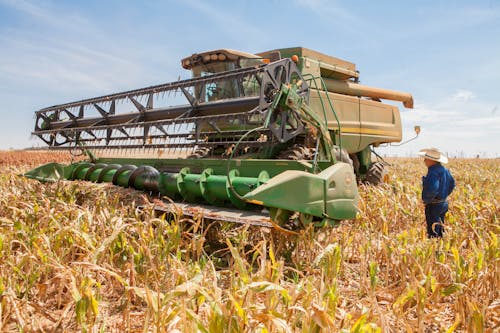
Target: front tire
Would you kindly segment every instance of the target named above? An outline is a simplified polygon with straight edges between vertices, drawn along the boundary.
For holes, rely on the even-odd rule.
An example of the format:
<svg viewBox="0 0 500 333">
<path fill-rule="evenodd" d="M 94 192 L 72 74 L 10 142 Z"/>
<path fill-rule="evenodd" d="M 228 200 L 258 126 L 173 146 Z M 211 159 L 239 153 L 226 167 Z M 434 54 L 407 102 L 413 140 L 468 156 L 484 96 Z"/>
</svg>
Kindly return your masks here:
<svg viewBox="0 0 500 333">
<path fill-rule="evenodd" d="M 365 183 L 374 185 L 378 185 L 384 181 L 384 177 L 386 176 L 387 172 L 387 171 L 384 164 L 380 162 L 375 162 L 370 165 L 370 166 L 366 174 L 364 181 Z"/>
</svg>

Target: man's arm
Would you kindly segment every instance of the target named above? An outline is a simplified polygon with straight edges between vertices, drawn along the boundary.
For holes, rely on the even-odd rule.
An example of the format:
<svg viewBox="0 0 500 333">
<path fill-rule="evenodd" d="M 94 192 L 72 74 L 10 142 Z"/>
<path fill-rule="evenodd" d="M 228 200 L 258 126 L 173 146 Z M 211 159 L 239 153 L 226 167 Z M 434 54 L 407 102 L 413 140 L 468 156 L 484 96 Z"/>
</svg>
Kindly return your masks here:
<svg viewBox="0 0 500 333">
<path fill-rule="evenodd" d="M 423 182 L 422 199 L 425 204 L 428 204 L 432 202 L 437 196 L 439 188 L 439 178 L 437 174 L 435 173 L 430 172 L 426 177 L 423 177 Z"/>
<path fill-rule="evenodd" d="M 449 178 L 450 176 L 449 183 L 448 194 L 449 196 L 455 187 L 456 185 L 454 178 L 448 170 Z"/>
</svg>

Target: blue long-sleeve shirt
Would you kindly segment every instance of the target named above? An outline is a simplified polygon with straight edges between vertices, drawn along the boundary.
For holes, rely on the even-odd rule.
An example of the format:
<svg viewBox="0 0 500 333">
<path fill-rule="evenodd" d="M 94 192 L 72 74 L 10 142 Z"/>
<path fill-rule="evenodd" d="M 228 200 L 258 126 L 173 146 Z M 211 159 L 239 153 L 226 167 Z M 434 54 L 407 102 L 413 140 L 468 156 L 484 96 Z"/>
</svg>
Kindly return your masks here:
<svg viewBox="0 0 500 333">
<path fill-rule="evenodd" d="M 426 176 L 422 177 L 423 186 L 422 195 L 422 199 L 425 204 L 435 203 L 436 202 L 445 201 L 446 199 L 453 190 L 455 186 L 455 181 L 450 172 L 444 167 L 440 163 L 435 164 L 428 168 L 428 172 Z"/>
</svg>

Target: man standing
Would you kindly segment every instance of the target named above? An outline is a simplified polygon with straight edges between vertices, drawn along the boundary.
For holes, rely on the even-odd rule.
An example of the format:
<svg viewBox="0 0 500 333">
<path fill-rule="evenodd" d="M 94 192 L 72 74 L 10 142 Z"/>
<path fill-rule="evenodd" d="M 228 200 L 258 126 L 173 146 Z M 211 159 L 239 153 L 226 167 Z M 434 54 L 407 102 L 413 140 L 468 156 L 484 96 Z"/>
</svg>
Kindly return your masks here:
<svg viewBox="0 0 500 333">
<path fill-rule="evenodd" d="M 425 212 L 427 227 L 427 234 L 429 238 L 442 237 L 444 229 L 443 226 L 445 219 L 445 214 L 448 210 L 448 204 L 446 200 L 455 187 L 455 181 L 450 172 L 442 164 L 448 163 L 448 158 L 436 148 L 431 148 L 427 149 L 422 149 L 418 154 L 424 157 L 424 162 L 428 169 L 427 175 L 422 178 L 423 189 L 422 190 L 422 199 L 425 205 Z"/>
</svg>

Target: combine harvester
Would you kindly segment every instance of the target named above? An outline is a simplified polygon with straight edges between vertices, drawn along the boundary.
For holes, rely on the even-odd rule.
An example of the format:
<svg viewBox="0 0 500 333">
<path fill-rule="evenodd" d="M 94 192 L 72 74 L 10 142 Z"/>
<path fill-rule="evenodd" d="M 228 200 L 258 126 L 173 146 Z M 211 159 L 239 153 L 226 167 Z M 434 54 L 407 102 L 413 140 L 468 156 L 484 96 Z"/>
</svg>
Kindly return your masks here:
<svg viewBox="0 0 500 333">
<path fill-rule="evenodd" d="M 66 165 L 50 163 L 27 172 L 25 176 L 42 181 L 55 181 L 60 179 L 104 182 L 145 191 L 180 202 L 185 213 L 202 211 L 210 219 L 250 223 L 271 223 L 278 226 L 314 223 L 324 225 L 336 220 L 356 218 L 358 197 L 357 180 L 375 184 L 381 182 L 385 173 L 383 162 L 372 162 L 372 146 L 401 141 L 402 133 L 399 109 L 395 106 L 382 103 L 381 99 L 400 101 L 408 108 L 414 107 L 411 94 L 364 86 L 358 83 L 359 74 L 354 64 L 301 47 L 252 54 L 224 49 L 195 54 L 182 60 L 182 67 L 193 72 L 190 79 L 48 107 L 37 111 L 34 133 L 51 148 L 85 151 L 90 161 Z"/>
</svg>

